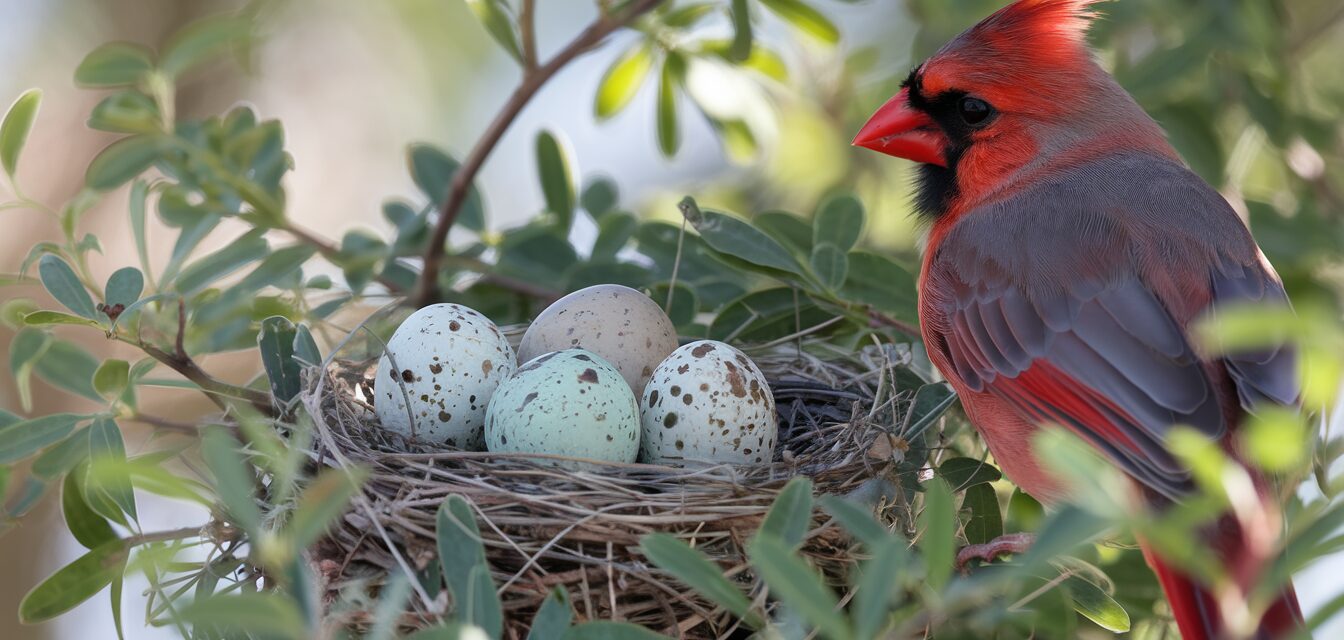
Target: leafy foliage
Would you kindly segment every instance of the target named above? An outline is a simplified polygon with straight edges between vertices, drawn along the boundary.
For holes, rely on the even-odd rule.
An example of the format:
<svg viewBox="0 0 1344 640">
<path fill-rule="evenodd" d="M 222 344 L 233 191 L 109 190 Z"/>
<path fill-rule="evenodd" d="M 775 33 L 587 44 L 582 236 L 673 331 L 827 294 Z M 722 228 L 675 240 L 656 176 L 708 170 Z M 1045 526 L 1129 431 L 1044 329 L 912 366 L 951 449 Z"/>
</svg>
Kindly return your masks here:
<svg viewBox="0 0 1344 640">
<path fill-rule="evenodd" d="M 880 505 L 862 496 L 815 496 L 805 477 L 790 482 L 748 545 L 752 575 L 726 575 L 714 561 L 672 535 L 651 534 L 640 546 L 649 561 L 766 637 L 923 637 L 1073 637 L 1083 628 L 1161 632 L 1168 624 L 1154 603 L 1155 587 L 1130 537 L 1150 539 L 1215 591 L 1233 589 L 1230 578 L 1192 541 L 1211 515 L 1241 499 L 1224 480 L 1245 472 L 1215 445 L 1184 432 L 1171 444 L 1201 483 L 1188 505 L 1157 515 L 1132 511 L 1120 480 L 1070 437 L 1051 433 L 1037 443 L 1084 506 L 1049 513 L 1008 483 L 951 408 L 956 398 L 919 357 L 913 261 L 908 253 L 876 251 L 869 230 L 893 217 L 881 196 L 886 169 L 861 165 L 805 198 L 778 184 L 788 210 L 770 196 L 708 193 L 701 200 L 738 203 L 747 216 L 682 200 L 680 224 L 635 215 L 614 182 L 584 175 L 562 131 L 542 131 L 534 146 L 544 211 L 522 226 L 495 230 L 473 178 L 494 140 L 462 160 L 427 142 L 409 145 L 405 162 L 417 193 L 389 198 L 379 211 L 391 233 L 352 230 L 330 241 L 292 221 L 283 177 L 293 168 L 282 124 L 243 106 L 201 120 L 177 117 L 176 86 L 202 64 L 255 43 L 260 15 L 250 8 L 190 24 L 158 51 L 130 42 L 99 45 L 73 70 L 76 84 L 107 92 L 89 115 L 89 127 L 121 136 L 90 161 L 81 191 L 57 208 L 29 199 L 19 189 L 21 153 L 40 112 L 41 91 L 21 93 L 0 120 L 0 167 L 14 197 L 0 206 L 55 220 L 62 237 L 35 245 L 4 284 L 42 288 L 55 305 L 20 296 L 5 300 L 0 318 L 15 331 L 7 357 L 24 413 L 31 412 L 34 378 L 85 402 L 91 410 L 29 417 L 0 412 L 0 529 L 20 519 L 48 492 L 57 489 L 69 533 L 89 551 L 33 588 L 17 611 L 24 622 L 48 621 L 105 590 L 118 616 L 125 575 L 143 574 L 151 587 L 145 623 L 174 626 L 190 637 L 310 637 L 330 630 L 304 554 L 347 509 L 359 509 L 366 471 L 358 467 L 312 473 L 305 455 L 314 433 L 299 398 L 306 369 L 319 365 L 337 327 L 330 319 L 354 303 L 426 290 L 506 322 L 524 321 L 560 294 L 598 282 L 616 282 L 647 290 L 664 305 L 682 337 L 765 343 L 814 334 L 842 351 L 873 340 L 905 348 L 898 387 L 912 390 L 904 423 L 886 426 L 912 482 Z M 1297 315 L 1233 309 L 1199 330 L 1205 352 L 1296 344 L 1309 373 L 1303 397 L 1309 411 L 1331 406 L 1344 373 L 1338 287 L 1325 276 L 1341 254 L 1339 113 L 1344 91 L 1316 91 L 1297 64 L 1318 34 L 1299 13 L 1235 2 L 1244 21 L 1204 4 L 1173 13 L 1146 0 L 1106 8 L 1114 16 L 1093 32 L 1120 80 L 1159 118 L 1196 171 L 1234 196 L 1300 302 Z M 689 105 L 717 133 L 728 158 L 757 159 L 772 134 L 760 120 L 724 110 L 693 82 L 697 71 L 723 69 L 743 85 L 776 92 L 799 77 L 763 35 L 774 20 L 828 53 L 842 35 L 821 0 L 730 0 L 699 2 L 600 3 L 596 34 L 624 25 L 635 33 L 596 85 L 592 111 L 600 122 L 620 116 L 648 85 L 655 117 L 650 139 L 665 157 L 682 149 Z M 1314 446 L 1311 416 L 1279 411 L 1254 415 L 1238 443 L 1259 470 L 1278 479 L 1288 495 L 1310 472 L 1320 496 L 1288 499 L 1282 556 L 1246 602 L 1260 612 L 1290 573 L 1341 547 L 1337 440 Z M 442 619 L 411 638 L 500 638 L 505 620 L 470 502 L 452 495 L 438 513 L 438 569 L 426 576 L 393 575 L 370 611 L 370 638 L 394 637 L 405 601 L 447 593 Z M 525 87 L 555 71 L 537 59 L 531 0 L 466 0 L 487 34 L 523 69 Z M 794 550 L 808 537 L 818 508 L 867 553 L 846 585 L 827 584 Z M 102 279 L 89 265 L 101 242 L 81 230 L 84 215 L 102 200 L 125 195 L 136 260 Z M 534 639 L 660 637 L 653 631 L 611 620 L 574 623 L 575 611 L 563 592 L 549 594 L 531 626 Z M 892 82 L 856 89 L 870 51 L 845 57 L 840 80 L 819 84 L 835 129 L 852 130 L 859 106 L 881 103 Z M 920 56 L 999 2 L 908 2 L 922 26 L 914 47 Z M 148 386 L 203 393 L 225 413 L 196 427 L 142 412 L 138 397 Z M 138 523 L 137 490 L 212 508 L 212 522 L 172 531 L 144 532 Z M 1017 531 L 1036 531 L 1038 543 L 1022 557 L 958 572 L 956 548 Z M 225 383 L 201 367 L 203 356 L 245 350 L 254 355 L 257 376 L 245 383 Z M 191 445 L 167 444 L 129 453 L 120 429 L 131 421 L 192 435 Z M 145 354 L 141 359 L 97 359 L 66 332 L 123 342 Z M 146 227 L 153 214 L 174 234 L 168 261 L 151 265 Z M 572 242 L 580 212 L 597 228 L 591 246 Z M 181 472 L 182 456 L 203 460 L 204 481 Z M 445 220 L 457 231 L 453 242 L 432 246 Z M 440 249 L 441 268 L 425 273 L 420 258 Z M 1344 606 L 1338 598 L 1310 622 L 1317 626 Z M 579 39 L 575 56 L 600 43 Z M 373 320 L 369 331 L 388 332 L 386 320 Z"/>
</svg>

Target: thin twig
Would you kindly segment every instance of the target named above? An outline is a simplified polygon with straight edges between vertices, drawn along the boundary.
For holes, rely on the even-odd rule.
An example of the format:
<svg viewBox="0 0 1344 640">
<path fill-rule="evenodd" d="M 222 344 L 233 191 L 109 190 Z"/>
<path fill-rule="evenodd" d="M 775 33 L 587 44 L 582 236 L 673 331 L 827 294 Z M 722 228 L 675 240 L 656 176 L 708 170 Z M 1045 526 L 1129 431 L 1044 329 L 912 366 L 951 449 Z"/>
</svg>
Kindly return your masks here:
<svg viewBox="0 0 1344 640">
<path fill-rule="evenodd" d="M 179 298 L 178 305 L 178 321 L 177 334 L 174 339 L 174 351 L 169 353 L 143 340 L 128 340 L 151 357 L 172 369 L 202 389 L 210 400 L 222 410 L 228 410 L 229 406 L 224 398 L 241 398 L 269 416 L 273 411 L 270 396 L 264 392 L 223 382 L 209 375 L 187 354 L 184 345 L 185 323 L 185 311 L 184 302 Z"/>
<path fill-rule="evenodd" d="M 905 322 L 892 317 L 874 309 L 868 309 L 868 315 L 871 326 L 889 326 L 911 337 L 920 338 L 921 334 L 918 328 Z"/>
<path fill-rule="evenodd" d="M 417 295 L 417 307 L 431 304 L 439 298 L 438 273 L 448 234 L 456 220 L 476 175 L 505 132 L 542 86 L 571 61 L 602 43 L 608 35 L 659 5 L 664 0 L 634 0 L 626 9 L 615 15 L 603 14 L 546 63 L 529 72 L 525 70 L 523 79 L 474 147 L 453 177 L 447 198 L 441 210 L 424 257 L 424 262 Z"/>
</svg>

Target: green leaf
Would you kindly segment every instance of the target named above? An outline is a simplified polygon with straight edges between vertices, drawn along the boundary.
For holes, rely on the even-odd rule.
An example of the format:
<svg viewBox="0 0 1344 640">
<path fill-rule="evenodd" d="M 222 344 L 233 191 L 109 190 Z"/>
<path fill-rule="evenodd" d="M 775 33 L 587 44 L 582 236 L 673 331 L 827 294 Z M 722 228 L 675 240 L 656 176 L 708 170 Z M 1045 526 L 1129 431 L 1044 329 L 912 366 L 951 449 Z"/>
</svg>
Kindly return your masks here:
<svg viewBox="0 0 1344 640">
<path fill-rule="evenodd" d="M 129 209 L 130 220 L 138 257 L 142 269 L 149 271 L 150 267 L 148 252 L 148 244 L 146 230 L 146 204 L 148 193 L 148 183 L 143 180 L 136 180 L 132 185 L 130 196 Z"/>
<path fill-rule="evenodd" d="M 580 204 L 590 215 L 596 221 L 600 223 L 601 219 L 607 214 L 615 211 L 619 203 L 619 191 L 617 185 L 610 179 L 603 177 L 599 177 L 592 180 L 583 190 L 580 197 Z"/>
<path fill-rule="evenodd" d="M 694 289 L 684 283 L 677 283 L 672 292 L 670 305 L 668 305 L 670 282 L 660 282 L 649 287 L 651 299 L 663 306 L 665 311 L 675 327 L 683 327 L 693 323 L 699 308 L 698 297 Z"/>
<path fill-rule="evenodd" d="M 811 224 L 794 214 L 783 211 L 768 211 L 757 214 L 751 221 L 753 225 L 785 246 L 797 256 L 807 257 L 811 255 L 813 248 L 813 233 Z"/>
<path fill-rule="evenodd" d="M 301 390 L 301 364 L 294 359 L 294 347 L 297 330 L 294 324 L 284 316 L 271 316 L 262 321 L 257 341 L 264 368 L 270 383 L 271 392 L 275 399 L 281 403 L 289 403 Z"/>
<path fill-rule="evenodd" d="M 598 226 L 598 234 L 593 246 L 590 256 L 590 260 L 614 260 L 619 252 L 626 247 L 638 227 L 638 221 L 632 214 L 617 212 L 611 212 L 601 219 Z"/>
<path fill-rule="evenodd" d="M 93 511 L 85 500 L 79 487 L 77 474 L 66 474 L 62 487 L 62 510 L 67 527 L 79 543 L 88 549 L 94 549 L 119 538 L 107 520 Z"/>
<path fill-rule="evenodd" d="M 702 210 L 688 197 L 682 201 L 682 212 L 707 244 L 718 252 L 744 260 L 750 263 L 790 273 L 801 275 L 802 269 L 796 257 L 780 243 L 742 219 L 717 211 L 708 209 Z"/>
<path fill-rule="evenodd" d="M 100 191 L 107 191 L 118 187 L 141 174 L 157 160 L 162 150 L 162 143 L 160 137 L 152 135 L 137 135 L 118 140 L 102 150 L 91 162 L 85 173 L 85 183 L 89 188 Z"/>
<path fill-rule="evenodd" d="M 834 640 L 848 640 L 854 637 L 848 619 L 838 610 L 839 602 L 834 592 L 826 586 L 821 576 L 800 557 L 791 552 L 791 546 L 773 536 L 757 534 L 748 544 L 747 551 L 753 568 L 769 588 L 772 595 L 793 610 L 823 635 Z"/>
<path fill-rule="evenodd" d="M 671 574 L 695 592 L 728 611 L 741 620 L 751 629 L 760 629 L 764 620 L 752 609 L 752 604 L 742 590 L 725 577 L 720 567 L 676 537 L 665 533 L 654 533 L 643 537 L 639 548 L 652 563 Z"/>
<path fill-rule="evenodd" d="M 1050 515 L 1042 527 L 1037 530 L 1035 541 L 1022 559 L 1021 564 L 1024 570 L 1030 570 L 1044 566 L 1051 560 L 1084 544 L 1110 527 L 1110 521 L 1079 507 L 1066 505 Z"/>
<path fill-rule="evenodd" d="M 158 65 L 159 69 L 170 78 L 175 78 L 195 66 L 221 53 L 228 47 L 243 43 L 249 38 L 252 27 L 252 20 L 236 15 L 223 15 L 204 18 L 188 25 L 177 32 L 166 45 Z"/>
<path fill-rule="evenodd" d="M 569 628 L 563 636 L 563 640 L 667 640 L 667 637 L 643 626 L 625 622 L 601 621 L 592 621 Z"/>
<path fill-rule="evenodd" d="M 571 624 L 573 617 L 573 610 L 567 591 L 562 587 L 555 587 L 550 591 L 533 619 L 527 640 L 561 640 Z"/>
<path fill-rule="evenodd" d="M 90 499 L 91 507 L 113 520 L 122 521 L 121 514 L 128 516 L 133 520 L 138 520 L 136 501 L 129 473 L 118 467 L 126 462 L 125 446 L 121 432 L 115 421 L 109 417 L 98 417 L 89 429 L 89 447 L 92 466 L 110 467 L 109 471 L 89 476 L 85 486 L 85 496 Z M 110 512 L 100 507 L 109 504 L 116 506 L 117 511 Z"/>
<path fill-rule="evenodd" d="M 456 603 L 464 602 L 470 589 L 469 574 L 473 567 L 488 566 L 473 510 L 462 496 L 451 495 L 441 504 L 437 513 L 436 528 L 437 547 L 445 581 Z"/>
<path fill-rule="evenodd" d="M 315 254 L 316 249 L 309 245 L 296 245 L 272 251 L 250 272 L 232 288 L 241 291 L 251 293 L 268 286 L 276 285 L 286 278 L 299 274 L 303 265 Z"/>
<path fill-rule="evenodd" d="M 1009 499 L 1005 519 L 1005 530 L 1009 532 L 1026 532 L 1038 530 L 1045 517 L 1044 508 L 1040 503 L 1019 488 L 1015 488 Z"/>
<path fill-rule="evenodd" d="M 79 315 L 91 319 L 96 319 L 96 309 L 88 292 L 80 281 L 72 268 L 61 258 L 52 254 L 45 254 L 39 262 L 39 275 L 46 290 L 59 302 L 67 308 Z"/>
<path fill-rule="evenodd" d="M 0 124 L 0 166 L 11 178 L 15 175 L 18 159 L 37 115 L 43 93 L 38 89 L 30 89 L 19 96 L 9 108 Z"/>
<path fill-rule="evenodd" d="M 730 11 L 734 34 L 731 44 L 726 53 L 726 57 L 729 61 L 737 63 L 745 62 L 751 54 L 753 43 L 752 23 L 747 0 L 732 0 Z"/>
<path fill-rule="evenodd" d="M 664 62 L 660 75 L 656 107 L 656 127 L 658 148 L 665 157 L 674 156 L 681 143 L 680 127 L 678 121 L 677 87 L 685 64 L 679 54 L 669 53 Z"/>
<path fill-rule="evenodd" d="M 1066 579 L 1064 583 L 1074 610 L 1108 631 L 1116 633 L 1125 633 L 1130 631 L 1131 625 L 1129 616 L 1122 606 L 1112 597 L 1096 585 L 1076 575 Z"/>
<path fill-rule="evenodd" d="M 968 544 L 985 544 L 1003 534 L 1003 521 L 996 493 L 993 487 L 987 483 L 982 483 L 966 488 L 961 509 L 970 511 L 963 528 Z"/>
<path fill-rule="evenodd" d="M 863 228 L 865 217 L 863 205 L 855 196 L 849 193 L 844 193 L 829 198 L 821 204 L 813 221 L 813 236 L 815 244 L 830 243 L 846 253 L 857 243 Z"/>
<path fill-rule="evenodd" d="M 812 496 L 813 484 L 807 476 L 797 476 L 786 484 L 774 501 L 760 527 L 759 533 L 772 536 L 790 547 L 796 547 L 802 543 L 812 523 L 813 500 Z"/>
<path fill-rule="evenodd" d="M 541 131 L 536 138 L 536 156 L 540 182 L 547 210 L 557 218 L 559 227 L 564 233 L 568 233 L 572 223 L 575 204 L 575 190 L 572 171 L 567 155 L 555 135 L 548 131 Z"/>
<path fill-rule="evenodd" d="M 554 227 L 533 225 L 508 231 L 498 247 L 499 257 L 496 266 L 501 273 L 526 279 L 541 285 L 557 289 L 561 288 L 566 282 L 565 274 L 579 259 L 573 247 L 566 238 L 560 236 Z"/>
<path fill-rule="evenodd" d="M 244 633 L 257 637 L 303 640 L 309 637 L 299 605 L 289 596 L 279 592 L 269 591 L 265 592 L 245 592 L 214 596 L 192 602 L 181 608 L 180 615 L 183 620 L 194 625 L 213 626 L 236 633 Z"/>
<path fill-rule="evenodd" d="M 866 251 L 851 251 L 848 255 L 849 268 L 847 280 L 840 291 L 841 297 L 850 301 L 869 305 L 914 325 L 918 325 L 917 308 L 917 296 L 914 277 L 902 267 L 886 257 Z"/>
<path fill-rule="evenodd" d="M 38 310 L 38 304 L 30 298 L 12 298 L 0 304 L 0 323 L 11 329 L 21 329 L 24 325 L 24 317 L 28 314 Z"/>
<path fill-rule="evenodd" d="M 848 273 L 848 261 L 846 253 L 830 242 L 822 242 L 814 246 L 810 258 L 810 264 L 812 271 L 828 289 L 837 289 L 844 283 Z"/>
<path fill-rule="evenodd" d="M 119 398 L 129 385 L 129 373 L 130 367 L 128 361 L 117 359 L 110 359 L 103 362 L 96 370 L 92 379 L 93 388 L 104 398 L 110 402 Z"/>
<path fill-rule="evenodd" d="M 979 484 L 997 481 L 1002 478 L 1002 474 L 992 464 L 979 460 L 965 457 L 949 458 L 940 464 L 937 471 L 940 476 L 952 487 L 954 492 L 960 492 L 966 489 Z"/>
<path fill-rule="evenodd" d="M 296 328 L 296 333 L 294 341 L 294 357 L 302 367 L 317 366 L 323 362 L 321 353 L 313 336 L 307 325 L 299 324 Z"/>
<path fill-rule="evenodd" d="M 235 523 L 244 529 L 254 539 L 260 539 L 262 515 L 254 499 L 255 477 L 238 452 L 235 441 L 222 429 L 207 429 L 202 439 L 201 450 L 203 459 L 215 476 L 215 488 L 221 501 Z"/>
<path fill-rule="evenodd" d="M 25 325 L 32 326 L 65 325 L 77 325 L 98 328 L 103 327 L 98 321 L 57 311 L 35 311 L 24 316 Z"/>
<path fill-rule="evenodd" d="M 857 639 L 878 638 L 892 612 L 897 607 L 907 579 L 902 579 L 911 559 L 905 541 L 889 537 L 883 543 L 873 546 L 873 555 L 871 559 L 863 563 L 860 576 L 855 584 L 852 616 Z"/>
<path fill-rule="evenodd" d="M 152 134 L 160 131 L 161 123 L 161 115 L 157 105 L 152 98 L 137 90 L 123 90 L 104 98 L 93 110 L 88 120 L 88 126 L 93 129 L 115 133 L 138 134 Z"/>
<path fill-rule="evenodd" d="M 915 441 L 956 401 L 957 397 L 948 383 L 938 382 L 924 385 L 917 390 L 906 416 L 906 423 L 899 435 L 909 441 Z"/>
<path fill-rule="evenodd" d="M 871 548 L 884 544 L 891 536 L 885 527 L 873 517 L 872 509 L 856 502 L 833 495 L 825 495 L 819 500 L 821 508 L 838 521 L 845 530 Z"/>
<path fill-rule="evenodd" d="M 52 340 L 43 354 L 36 364 L 35 371 L 45 381 L 55 386 L 98 402 L 103 400 L 92 386 L 92 377 L 99 363 L 95 358 L 82 348 L 64 340 Z"/>
<path fill-rule="evenodd" d="M 840 34 L 835 25 L 821 13 L 801 0 L 760 0 L 761 4 L 781 18 L 791 24 L 799 30 L 829 44 L 838 43 Z"/>
<path fill-rule="evenodd" d="M 270 250 L 262 229 L 256 229 L 244 234 L 219 250 L 203 257 L 186 266 L 175 279 L 173 284 L 174 288 L 184 296 L 190 296 L 198 293 L 217 280 L 226 276 L 251 263 L 267 256 Z"/>
<path fill-rule="evenodd" d="M 918 541 L 927 569 L 927 582 L 930 588 L 939 591 L 946 585 L 952 573 L 956 549 L 955 526 L 956 521 L 952 493 L 946 482 L 936 479 L 927 483 L 924 495 L 924 506 L 918 517 L 921 533 Z"/>
<path fill-rule="evenodd" d="M 285 529 L 295 549 L 306 549 L 328 530 L 332 522 L 344 512 L 349 502 L 363 483 L 366 474 L 363 469 L 337 469 L 327 468 L 320 472 L 315 480 L 310 483 L 300 496 L 294 513 Z"/>
<path fill-rule="evenodd" d="M 47 480 L 56 480 L 69 473 L 78 465 L 88 459 L 89 453 L 89 427 L 84 427 L 76 431 L 64 440 L 48 448 L 34 460 L 31 469 L 34 475 Z"/>
<path fill-rule="evenodd" d="M 613 62 L 604 74 L 599 84 L 595 97 L 594 112 L 597 119 L 604 120 L 614 116 L 626 107 L 635 96 L 645 81 L 652 67 L 652 59 L 650 47 L 647 43 L 640 43 L 627 50 Z"/>
<path fill-rule="evenodd" d="M 105 301 L 108 306 L 119 304 L 129 306 L 138 300 L 143 291 L 144 277 L 140 270 L 134 267 L 124 267 L 114 272 L 109 278 L 105 286 Z"/>
<path fill-rule="evenodd" d="M 99 592 L 116 578 L 122 575 L 129 551 L 122 540 L 113 540 L 94 549 L 62 568 L 35 587 L 25 596 L 19 606 L 19 619 L 25 624 L 34 624 L 48 620 L 67 612 Z"/>
<path fill-rule="evenodd" d="M 30 419 L 0 427 L 0 464 L 6 464 L 25 459 L 43 448 L 62 441 L 71 434 L 79 423 L 87 418 L 81 414 L 58 413 Z"/>
<path fill-rule="evenodd" d="M 408 151 L 408 162 L 413 181 L 430 200 L 436 209 L 441 209 L 448 197 L 452 180 L 461 164 L 441 150 L 429 144 L 412 144 Z M 485 229 L 485 215 L 480 194 L 473 183 L 470 188 L 456 219 L 455 224 L 472 231 L 480 232 Z"/>
<path fill-rule="evenodd" d="M 487 564 L 478 564 L 471 568 L 467 576 L 468 590 L 465 602 L 458 600 L 460 607 L 457 613 L 469 623 L 480 627 L 485 630 L 489 638 L 498 639 L 502 637 L 503 625 L 503 616 L 500 601 Z"/>
<path fill-rule="evenodd" d="M 725 304 L 710 326 L 708 336 L 712 339 L 730 341 L 762 341 L 775 339 L 832 319 L 831 314 L 818 308 L 807 295 L 787 287 L 782 287 L 752 292 Z"/>
<path fill-rule="evenodd" d="M 522 62 L 522 52 L 514 23 L 511 19 L 505 4 L 502 0 L 467 0 L 468 5 L 476 15 L 493 39 L 502 46 L 509 55 L 517 61 Z"/>
<path fill-rule="evenodd" d="M 112 42 L 98 47 L 91 52 L 80 62 L 75 71 L 75 80 L 77 84 L 87 87 L 112 87 L 136 84 L 153 68 L 152 53 L 148 48 L 141 45 L 121 42 Z"/>
<path fill-rule="evenodd" d="M 124 574 L 114 578 L 110 585 L 109 594 L 110 604 L 114 627 L 117 635 L 118 640 L 125 640 L 122 618 L 122 597 L 124 586 Z"/>
</svg>

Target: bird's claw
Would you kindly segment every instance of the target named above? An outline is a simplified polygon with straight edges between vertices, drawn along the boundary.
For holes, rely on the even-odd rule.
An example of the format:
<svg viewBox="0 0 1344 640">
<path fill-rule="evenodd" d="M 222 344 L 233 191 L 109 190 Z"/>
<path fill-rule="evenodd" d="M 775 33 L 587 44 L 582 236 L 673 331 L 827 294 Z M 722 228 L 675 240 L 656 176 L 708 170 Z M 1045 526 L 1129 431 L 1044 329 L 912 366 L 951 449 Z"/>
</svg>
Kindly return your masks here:
<svg viewBox="0 0 1344 640">
<path fill-rule="evenodd" d="M 962 548 L 957 554 L 955 563 L 957 570 L 967 574 L 969 565 L 974 560 L 989 562 L 1003 555 L 1010 554 L 1020 554 L 1029 549 L 1034 542 L 1034 535 L 1027 533 L 1014 533 L 1000 536 L 986 543 L 970 545 Z"/>
</svg>

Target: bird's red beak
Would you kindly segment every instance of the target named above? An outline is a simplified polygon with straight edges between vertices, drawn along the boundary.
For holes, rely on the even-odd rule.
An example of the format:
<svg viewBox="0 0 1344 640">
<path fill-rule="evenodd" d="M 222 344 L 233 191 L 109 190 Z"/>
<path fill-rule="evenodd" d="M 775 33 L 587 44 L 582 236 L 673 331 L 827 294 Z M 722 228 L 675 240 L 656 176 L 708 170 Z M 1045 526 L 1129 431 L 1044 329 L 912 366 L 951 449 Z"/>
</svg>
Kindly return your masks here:
<svg viewBox="0 0 1344 640">
<path fill-rule="evenodd" d="M 854 138 L 852 144 L 900 158 L 946 167 L 947 163 L 944 154 L 944 149 L 948 141 L 941 128 L 927 114 L 910 106 L 908 98 L 908 89 L 903 89 L 875 112 Z"/>
</svg>

